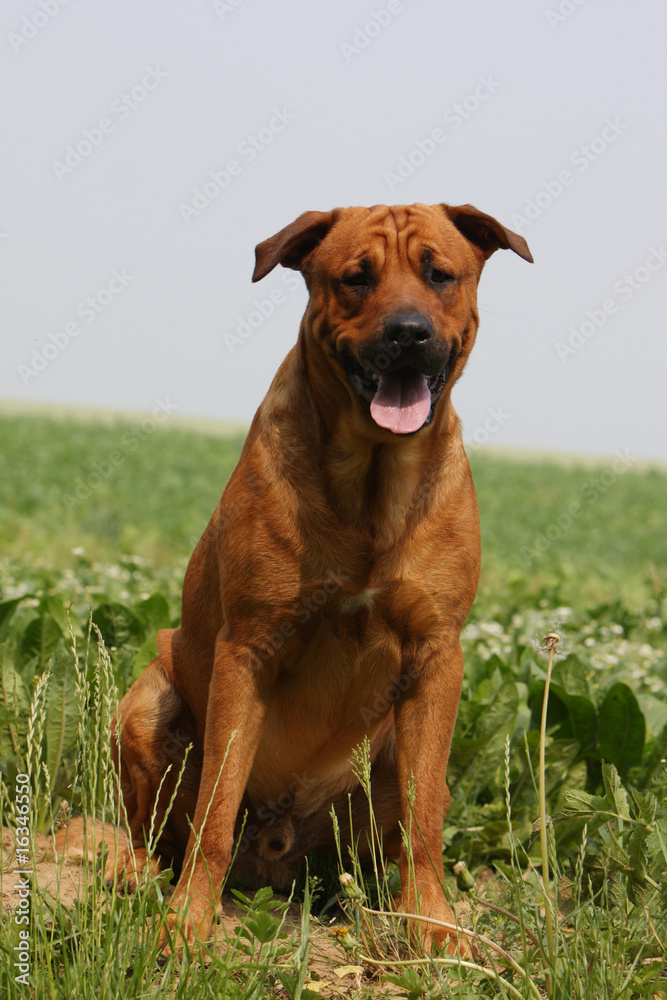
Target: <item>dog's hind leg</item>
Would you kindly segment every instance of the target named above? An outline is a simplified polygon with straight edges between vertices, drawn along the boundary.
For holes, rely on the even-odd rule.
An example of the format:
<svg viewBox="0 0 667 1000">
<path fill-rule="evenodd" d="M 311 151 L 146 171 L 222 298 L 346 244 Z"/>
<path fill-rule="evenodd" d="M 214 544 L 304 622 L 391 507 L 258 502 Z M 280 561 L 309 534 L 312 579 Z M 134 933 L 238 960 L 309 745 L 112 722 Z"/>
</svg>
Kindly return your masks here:
<svg viewBox="0 0 667 1000">
<path fill-rule="evenodd" d="M 148 864 L 154 872 L 160 864 L 180 868 L 190 832 L 187 818 L 194 816 L 201 769 L 201 751 L 192 714 L 170 679 L 162 664 L 163 652 L 148 667 L 123 698 L 112 726 L 112 750 L 132 846 L 117 857 L 108 857 L 105 876 L 109 882 L 116 876 L 133 889 L 142 869 Z M 192 743 L 180 782 L 176 788 L 186 749 Z M 173 795 L 175 800 L 167 816 L 167 811 Z M 148 846 L 149 836 L 154 841 Z M 157 836 L 164 822 L 162 833 Z"/>
</svg>

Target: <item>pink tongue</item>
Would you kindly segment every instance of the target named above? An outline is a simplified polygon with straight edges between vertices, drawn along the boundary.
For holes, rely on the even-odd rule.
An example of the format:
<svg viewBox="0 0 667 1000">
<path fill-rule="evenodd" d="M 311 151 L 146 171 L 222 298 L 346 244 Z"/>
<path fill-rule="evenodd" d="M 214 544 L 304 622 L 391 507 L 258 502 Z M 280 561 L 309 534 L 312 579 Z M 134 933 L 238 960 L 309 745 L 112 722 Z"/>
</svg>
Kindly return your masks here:
<svg viewBox="0 0 667 1000">
<path fill-rule="evenodd" d="M 378 425 L 395 433 L 404 434 L 413 432 L 422 427 L 429 415 L 431 403 L 431 397 L 426 377 L 410 369 L 403 369 L 393 373 L 381 375 L 377 391 L 370 405 L 370 411 L 374 420 Z"/>
</svg>

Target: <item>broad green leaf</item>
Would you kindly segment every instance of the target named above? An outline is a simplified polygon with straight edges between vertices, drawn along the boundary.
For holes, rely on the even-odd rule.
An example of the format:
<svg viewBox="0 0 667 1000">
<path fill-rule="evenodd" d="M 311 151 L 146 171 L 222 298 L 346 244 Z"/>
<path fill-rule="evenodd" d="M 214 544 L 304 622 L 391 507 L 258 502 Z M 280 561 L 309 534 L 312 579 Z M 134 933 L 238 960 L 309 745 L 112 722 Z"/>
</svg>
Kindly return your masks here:
<svg viewBox="0 0 667 1000">
<path fill-rule="evenodd" d="M 419 998 L 426 996 L 431 992 L 427 981 L 420 976 L 416 970 L 409 967 L 406 967 L 400 976 L 393 974 L 387 974 L 384 979 L 406 991 L 401 995 L 411 1000 L 419 1000 Z"/>
<path fill-rule="evenodd" d="M 467 802 L 474 802 L 477 797 L 489 784 L 502 762 L 505 739 L 505 732 L 499 730 L 487 734 L 475 740 L 466 740 L 464 744 L 454 746 L 450 760 L 448 783 L 451 791 L 455 792 Z"/>
<path fill-rule="evenodd" d="M 600 707 L 599 714 L 599 738 L 598 745 L 600 757 L 607 762 L 615 765 L 621 777 L 626 777 L 630 768 L 641 765 L 646 729 L 644 716 L 632 691 L 626 684 L 619 682 L 610 688 Z"/>
<path fill-rule="evenodd" d="M 580 746 L 580 752 L 585 755 L 595 747 L 597 738 L 598 722 L 595 706 L 589 698 L 579 695 L 568 694 L 563 688 L 558 687 L 555 692 L 567 709 L 567 727 L 561 726 L 560 736 L 570 736 L 578 741 Z M 569 732 L 562 731 L 565 727 Z"/>
<path fill-rule="evenodd" d="M 664 871 L 667 865 L 667 818 L 661 818 L 656 822 L 652 832 L 647 839 L 647 848 L 653 858 L 658 860 L 660 867 Z"/>
<path fill-rule="evenodd" d="M 20 648 L 21 662 L 26 663 L 35 657 L 36 661 L 37 672 L 43 672 L 57 645 L 63 634 L 56 620 L 49 613 L 43 613 L 38 617 L 32 620 L 27 626 L 24 632 Z"/>
<path fill-rule="evenodd" d="M 170 626 L 171 622 L 169 606 L 165 597 L 162 594 L 156 593 L 146 599 L 136 604 L 134 608 L 137 616 L 147 629 L 153 631 Z"/>
<path fill-rule="evenodd" d="M 72 655 L 65 647 L 64 643 L 60 643 L 51 660 L 51 674 L 46 695 L 47 713 L 45 729 L 46 739 L 46 759 L 53 790 L 57 785 L 58 772 L 64 756 L 74 749 L 77 739 L 80 710 L 75 691 L 76 673 Z"/>
<path fill-rule="evenodd" d="M 555 733 L 556 738 L 569 739 L 576 739 L 580 746 L 580 752 L 585 755 L 595 748 L 598 726 L 597 714 L 593 702 L 588 698 L 580 695 L 570 694 L 559 684 L 554 683 L 550 687 L 547 711 L 547 728 L 558 727 Z M 534 725 L 540 725 L 545 682 L 541 681 L 531 684 L 530 697 Z"/>
<path fill-rule="evenodd" d="M 631 795 L 636 806 L 639 817 L 644 824 L 649 827 L 654 823 L 657 811 L 658 804 L 656 798 L 649 791 L 643 794 L 635 788 L 631 788 Z"/>
<path fill-rule="evenodd" d="M 253 910 L 266 909 L 275 906 L 278 902 L 274 897 L 272 886 L 264 886 L 256 891 L 252 904 Z"/>
<path fill-rule="evenodd" d="M 511 737 L 514 732 L 516 716 L 519 701 L 517 687 L 515 681 L 509 681 L 502 684 L 489 707 L 480 717 L 477 728 L 479 735 L 502 730 L 502 737 L 504 743 L 505 734 L 509 733 Z"/>
<path fill-rule="evenodd" d="M 553 676 L 553 682 L 563 688 L 567 694 L 586 698 L 590 698 L 590 692 L 588 680 L 590 669 L 582 663 L 576 655 L 570 654 L 566 659 L 554 665 Z"/>
<path fill-rule="evenodd" d="M 134 681 L 138 679 L 146 668 L 158 654 L 156 642 L 156 635 L 152 634 L 147 638 L 138 651 L 134 659 L 131 680 Z"/>
<path fill-rule="evenodd" d="M 92 619 L 102 634 L 103 640 L 107 648 L 114 647 L 118 648 L 125 645 L 140 646 L 146 638 L 146 629 L 132 609 L 120 603 L 107 602 L 100 605 L 93 611 Z"/>
<path fill-rule="evenodd" d="M 580 789 L 567 789 L 564 794 L 564 804 L 562 810 L 552 817 L 554 823 L 578 819 L 584 821 L 588 824 L 589 833 L 593 832 L 608 822 L 617 820 L 620 816 L 612 800 L 608 796 L 604 797 L 590 794 Z"/>
<path fill-rule="evenodd" d="M 547 795 L 550 795 L 559 784 L 569 779 L 572 768 L 579 755 L 580 745 L 577 740 L 563 739 L 553 739 L 546 748 L 545 761 L 545 774 Z"/>
<path fill-rule="evenodd" d="M 0 757 L 9 757 L 25 754 L 25 738 L 30 703 L 30 699 L 25 682 L 14 666 L 15 654 L 14 643 L 7 639 L 0 647 L 0 678 L 2 686 L 2 702 L 6 712 L 16 716 L 18 720 L 15 724 L 11 722 L 0 728 Z"/>
<path fill-rule="evenodd" d="M 10 623 L 12 615 L 21 602 L 27 598 L 32 596 L 30 593 L 25 595 L 0 603 L 0 638 L 4 637 Z"/>
<path fill-rule="evenodd" d="M 278 918 L 272 915 L 267 910 L 261 909 L 254 916 L 248 917 L 245 921 L 245 925 L 259 942 L 263 944 L 268 943 L 276 938 L 280 930 L 282 921 Z"/>
<path fill-rule="evenodd" d="M 606 792 L 606 798 L 612 802 L 617 812 L 620 817 L 630 819 L 630 814 L 627 793 L 623 785 L 619 774 L 615 766 L 610 763 L 604 763 L 602 769 L 603 781 Z"/>
<path fill-rule="evenodd" d="M 61 599 L 52 595 L 46 595 L 40 602 L 39 609 L 44 613 L 48 614 L 54 619 L 64 636 L 68 636 L 69 624 L 68 615 L 66 606 Z"/>
</svg>

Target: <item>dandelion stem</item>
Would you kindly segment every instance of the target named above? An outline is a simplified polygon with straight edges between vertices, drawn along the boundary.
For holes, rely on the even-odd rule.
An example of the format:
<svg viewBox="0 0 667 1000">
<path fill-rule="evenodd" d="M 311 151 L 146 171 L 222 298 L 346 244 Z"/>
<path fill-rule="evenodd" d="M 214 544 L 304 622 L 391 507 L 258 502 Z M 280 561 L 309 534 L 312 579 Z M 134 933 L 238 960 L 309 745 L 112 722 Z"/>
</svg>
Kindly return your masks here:
<svg viewBox="0 0 667 1000">
<path fill-rule="evenodd" d="M 546 637 L 542 648 L 549 653 L 543 700 L 540 734 L 539 753 L 539 797 L 540 837 L 542 864 L 542 878 L 545 897 L 545 914 L 549 959 L 552 971 L 555 967 L 555 947 L 553 921 L 550 894 L 549 861 L 548 854 L 548 838 L 545 781 L 545 750 L 547 714 L 549 691 L 555 649 L 559 641 L 559 636 L 553 633 Z M 548 977 L 548 994 L 552 996 L 551 983 L 551 977 Z"/>
</svg>

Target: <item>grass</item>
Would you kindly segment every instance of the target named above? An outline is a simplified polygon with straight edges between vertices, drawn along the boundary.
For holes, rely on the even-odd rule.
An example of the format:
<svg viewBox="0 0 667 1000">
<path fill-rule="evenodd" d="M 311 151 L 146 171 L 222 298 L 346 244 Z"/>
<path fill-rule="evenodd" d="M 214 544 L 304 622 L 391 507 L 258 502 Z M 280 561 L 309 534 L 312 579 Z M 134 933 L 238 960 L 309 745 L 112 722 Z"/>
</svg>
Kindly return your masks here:
<svg viewBox="0 0 667 1000">
<path fill-rule="evenodd" d="M 111 425 L 36 417 L 0 416 L 0 539 L 4 555 L 20 558 L 47 555 L 63 568 L 72 563 L 70 550 L 83 547 L 95 560 L 115 562 L 119 554 L 136 553 L 158 567 L 173 567 L 176 560 L 187 558 L 205 526 L 240 451 L 242 437 L 214 437 L 177 428 L 150 430 L 136 422 Z M 478 494 L 483 537 L 484 571 L 479 600 L 486 603 L 513 593 L 528 598 L 552 594 L 556 603 L 573 605 L 619 598 L 636 606 L 651 595 L 650 562 L 660 568 L 663 580 L 667 565 L 664 501 L 667 473 L 659 469 L 636 471 L 633 462 L 618 474 L 612 468 L 613 459 L 597 467 L 514 461 L 474 451 L 470 457 Z M 556 537 L 544 552 L 534 553 L 535 541 L 552 527 Z M 574 502 L 582 509 L 565 531 L 558 524 Z M 98 475 L 99 485 L 87 485 Z"/>
<path fill-rule="evenodd" d="M 15 982 L 14 963 L 20 942 L 16 893 L 0 927 L 0 983 L 4 995 L 67 996 L 305 997 L 324 996 L 653 998 L 663 995 L 667 929 L 667 638 L 664 582 L 667 577 L 666 473 L 626 463 L 572 466 L 514 461 L 474 452 L 471 457 L 480 506 L 485 560 L 479 596 L 463 635 L 466 673 L 449 774 L 452 804 L 443 835 L 446 887 L 477 944 L 468 966 L 442 956 L 427 957 L 405 938 L 404 925 L 391 913 L 397 873 L 376 854 L 376 870 L 367 878 L 354 857 L 341 852 L 340 867 L 350 876 L 338 892 L 350 921 L 327 927 L 335 908 L 325 866 L 315 867 L 291 903 L 268 890 L 226 898 L 237 917 L 218 927 L 218 945 L 158 964 L 154 933 L 169 909 L 164 876 L 148 879 L 132 897 L 107 889 L 97 860 L 84 856 L 80 896 L 64 901 L 73 866 L 54 862 L 51 882 L 33 880 L 29 916 L 30 986 Z M 150 430 L 138 423 L 107 425 L 34 417 L 0 417 L 0 627 L 2 826 L 22 830 L 16 775 L 30 773 L 29 860 L 42 873 L 64 799 L 72 812 L 118 822 L 107 734 L 112 707 L 153 654 L 155 629 L 176 623 L 184 565 L 238 456 L 241 441 L 173 428 Z M 538 646 L 556 627 L 565 656 L 554 658 L 543 737 L 540 733 L 548 665 Z M 13 884 L 17 861 L 5 845 L 3 889 Z M 548 856 L 552 893 L 544 895 L 540 841 Z M 537 824 L 540 784 L 550 822 Z"/>
</svg>

